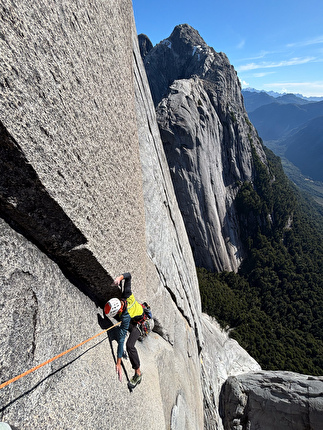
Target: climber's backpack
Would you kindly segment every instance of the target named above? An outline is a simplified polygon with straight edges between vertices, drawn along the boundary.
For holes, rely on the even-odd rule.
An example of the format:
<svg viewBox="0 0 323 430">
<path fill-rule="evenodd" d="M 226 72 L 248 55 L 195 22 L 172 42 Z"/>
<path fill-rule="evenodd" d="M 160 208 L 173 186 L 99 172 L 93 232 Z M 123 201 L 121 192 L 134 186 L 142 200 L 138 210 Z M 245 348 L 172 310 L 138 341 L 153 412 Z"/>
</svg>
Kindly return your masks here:
<svg viewBox="0 0 323 430">
<path fill-rule="evenodd" d="M 140 305 L 143 307 L 143 311 L 144 311 L 142 316 L 138 322 L 138 327 L 141 333 L 141 341 L 145 337 L 152 331 L 154 326 L 154 322 L 150 306 L 145 302 Z"/>
</svg>

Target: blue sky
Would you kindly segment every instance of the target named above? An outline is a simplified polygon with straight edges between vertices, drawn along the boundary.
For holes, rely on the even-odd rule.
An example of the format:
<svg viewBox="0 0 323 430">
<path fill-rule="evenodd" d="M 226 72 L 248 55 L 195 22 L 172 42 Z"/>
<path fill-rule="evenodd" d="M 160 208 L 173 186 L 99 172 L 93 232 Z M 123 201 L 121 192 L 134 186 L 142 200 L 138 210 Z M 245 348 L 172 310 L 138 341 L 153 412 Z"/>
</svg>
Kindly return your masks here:
<svg viewBox="0 0 323 430">
<path fill-rule="evenodd" d="M 203 39 L 218 52 L 223 51 L 237 71 L 243 87 L 252 87 L 258 90 L 299 93 L 305 96 L 323 96 L 323 0 L 283 0 L 277 1 L 247 0 L 243 1 L 233 0 L 226 1 L 210 0 L 165 0 L 161 1 L 149 0 L 133 0 L 133 3 L 137 32 L 146 34 L 154 45 L 169 36 L 176 25 L 186 23 L 197 29 Z"/>
</svg>

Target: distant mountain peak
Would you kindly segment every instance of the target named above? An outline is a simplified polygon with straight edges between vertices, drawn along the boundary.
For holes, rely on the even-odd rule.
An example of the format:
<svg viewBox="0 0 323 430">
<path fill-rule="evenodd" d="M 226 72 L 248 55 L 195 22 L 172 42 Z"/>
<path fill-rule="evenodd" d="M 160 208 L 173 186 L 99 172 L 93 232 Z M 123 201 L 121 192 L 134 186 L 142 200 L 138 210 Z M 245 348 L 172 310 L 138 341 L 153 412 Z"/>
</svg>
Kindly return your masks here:
<svg viewBox="0 0 323 430">
<path fill-rule="evenodd" d="M 273 91 L 258 90 L 254 88 L 250 87 L 246 87 L 248 88 L 243 88 L 242 93 L 264 93 L 274 98 L 280 98 L 286 96 L 293 96 L 307 101 L 308 102 L 314 101 L 314 102 L 323 100 L 323 97 L 310 96 L 310 97 L 305 96 L 299 93 L 294 93 L 288 92 L 290 93 L 283 92 L 285 93 L 280 93 Z"/>
<path fill-rule="evenodd" d="M 146 69 L 147 75 L 150 85 L 151 91 L 155 105 L 159 103 L 162 98 L 166 96 L 170 86 L 175 80 L 184 78 L 188 79 L 194 76 L 198 76 L 203 79 L 221 82 L 221 76 L 226 74 L 226 70 L 232 68 L 226 55 L 222 53 L 218 53 L 211 47 L 207 45 L 197 30 L 187 24 L 180 24 L 175 27 L 170 36 L 166 38 L 156 45 L 148 53 L 146 48 L 147 42 L 146 38 L 142 36 L 138 37 L 140 48 Z"/>
<path fill-rule="evenodd" d="M 207 46 L 207 45 L 196 29 L 187 24 L 181 24 L 176 26 L 168 39 L 168 40 L 172 41 L 176 41 L 179 40 L 187 44 L 189 44 L 193 46 Z"/>
</svg>

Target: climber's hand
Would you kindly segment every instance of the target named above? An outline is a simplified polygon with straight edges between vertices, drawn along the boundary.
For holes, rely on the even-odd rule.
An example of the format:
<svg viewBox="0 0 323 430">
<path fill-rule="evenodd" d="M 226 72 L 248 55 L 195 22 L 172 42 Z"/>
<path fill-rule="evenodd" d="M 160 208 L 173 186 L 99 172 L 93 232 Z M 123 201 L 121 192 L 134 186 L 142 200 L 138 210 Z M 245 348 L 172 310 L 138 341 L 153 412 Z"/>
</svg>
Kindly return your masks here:
<svg viewBox="0 0 323 430">
<path fill-rule="evenodd" d="M 113 285 L 115 286 L 119 286 L 119 285 L 123 278 L 123 276 L 119 276 L 114 280 Z"/>
<path fill-rule="evenodd" d="M 117 363 L 116 366 L 116 370 L 118 377 L 118 378 L 121 383 L 122 379 L 122 369 L 121 364 Z"/>
</svg>

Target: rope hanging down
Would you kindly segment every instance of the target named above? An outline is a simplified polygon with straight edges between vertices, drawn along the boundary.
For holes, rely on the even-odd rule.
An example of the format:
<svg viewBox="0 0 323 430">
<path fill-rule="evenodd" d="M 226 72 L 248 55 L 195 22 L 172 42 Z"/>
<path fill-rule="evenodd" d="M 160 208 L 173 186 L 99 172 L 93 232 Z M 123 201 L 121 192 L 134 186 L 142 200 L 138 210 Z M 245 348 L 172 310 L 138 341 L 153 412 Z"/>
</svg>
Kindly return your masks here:
<svg viewBox="0 0 323 430">
<path fill-rule="evenodd" d="M 59 358 L 77 348 L 99 336 L 104 333 L 121 324 L 121 322 L 118 322 L 118 323 L 108 328 L 84 341 L 73 347 L 65 351 L 46 361 L 30 369 L 0 385 L 0 389 L 1 389 L 10 384 L 40 368 Z"/>
</svg>

